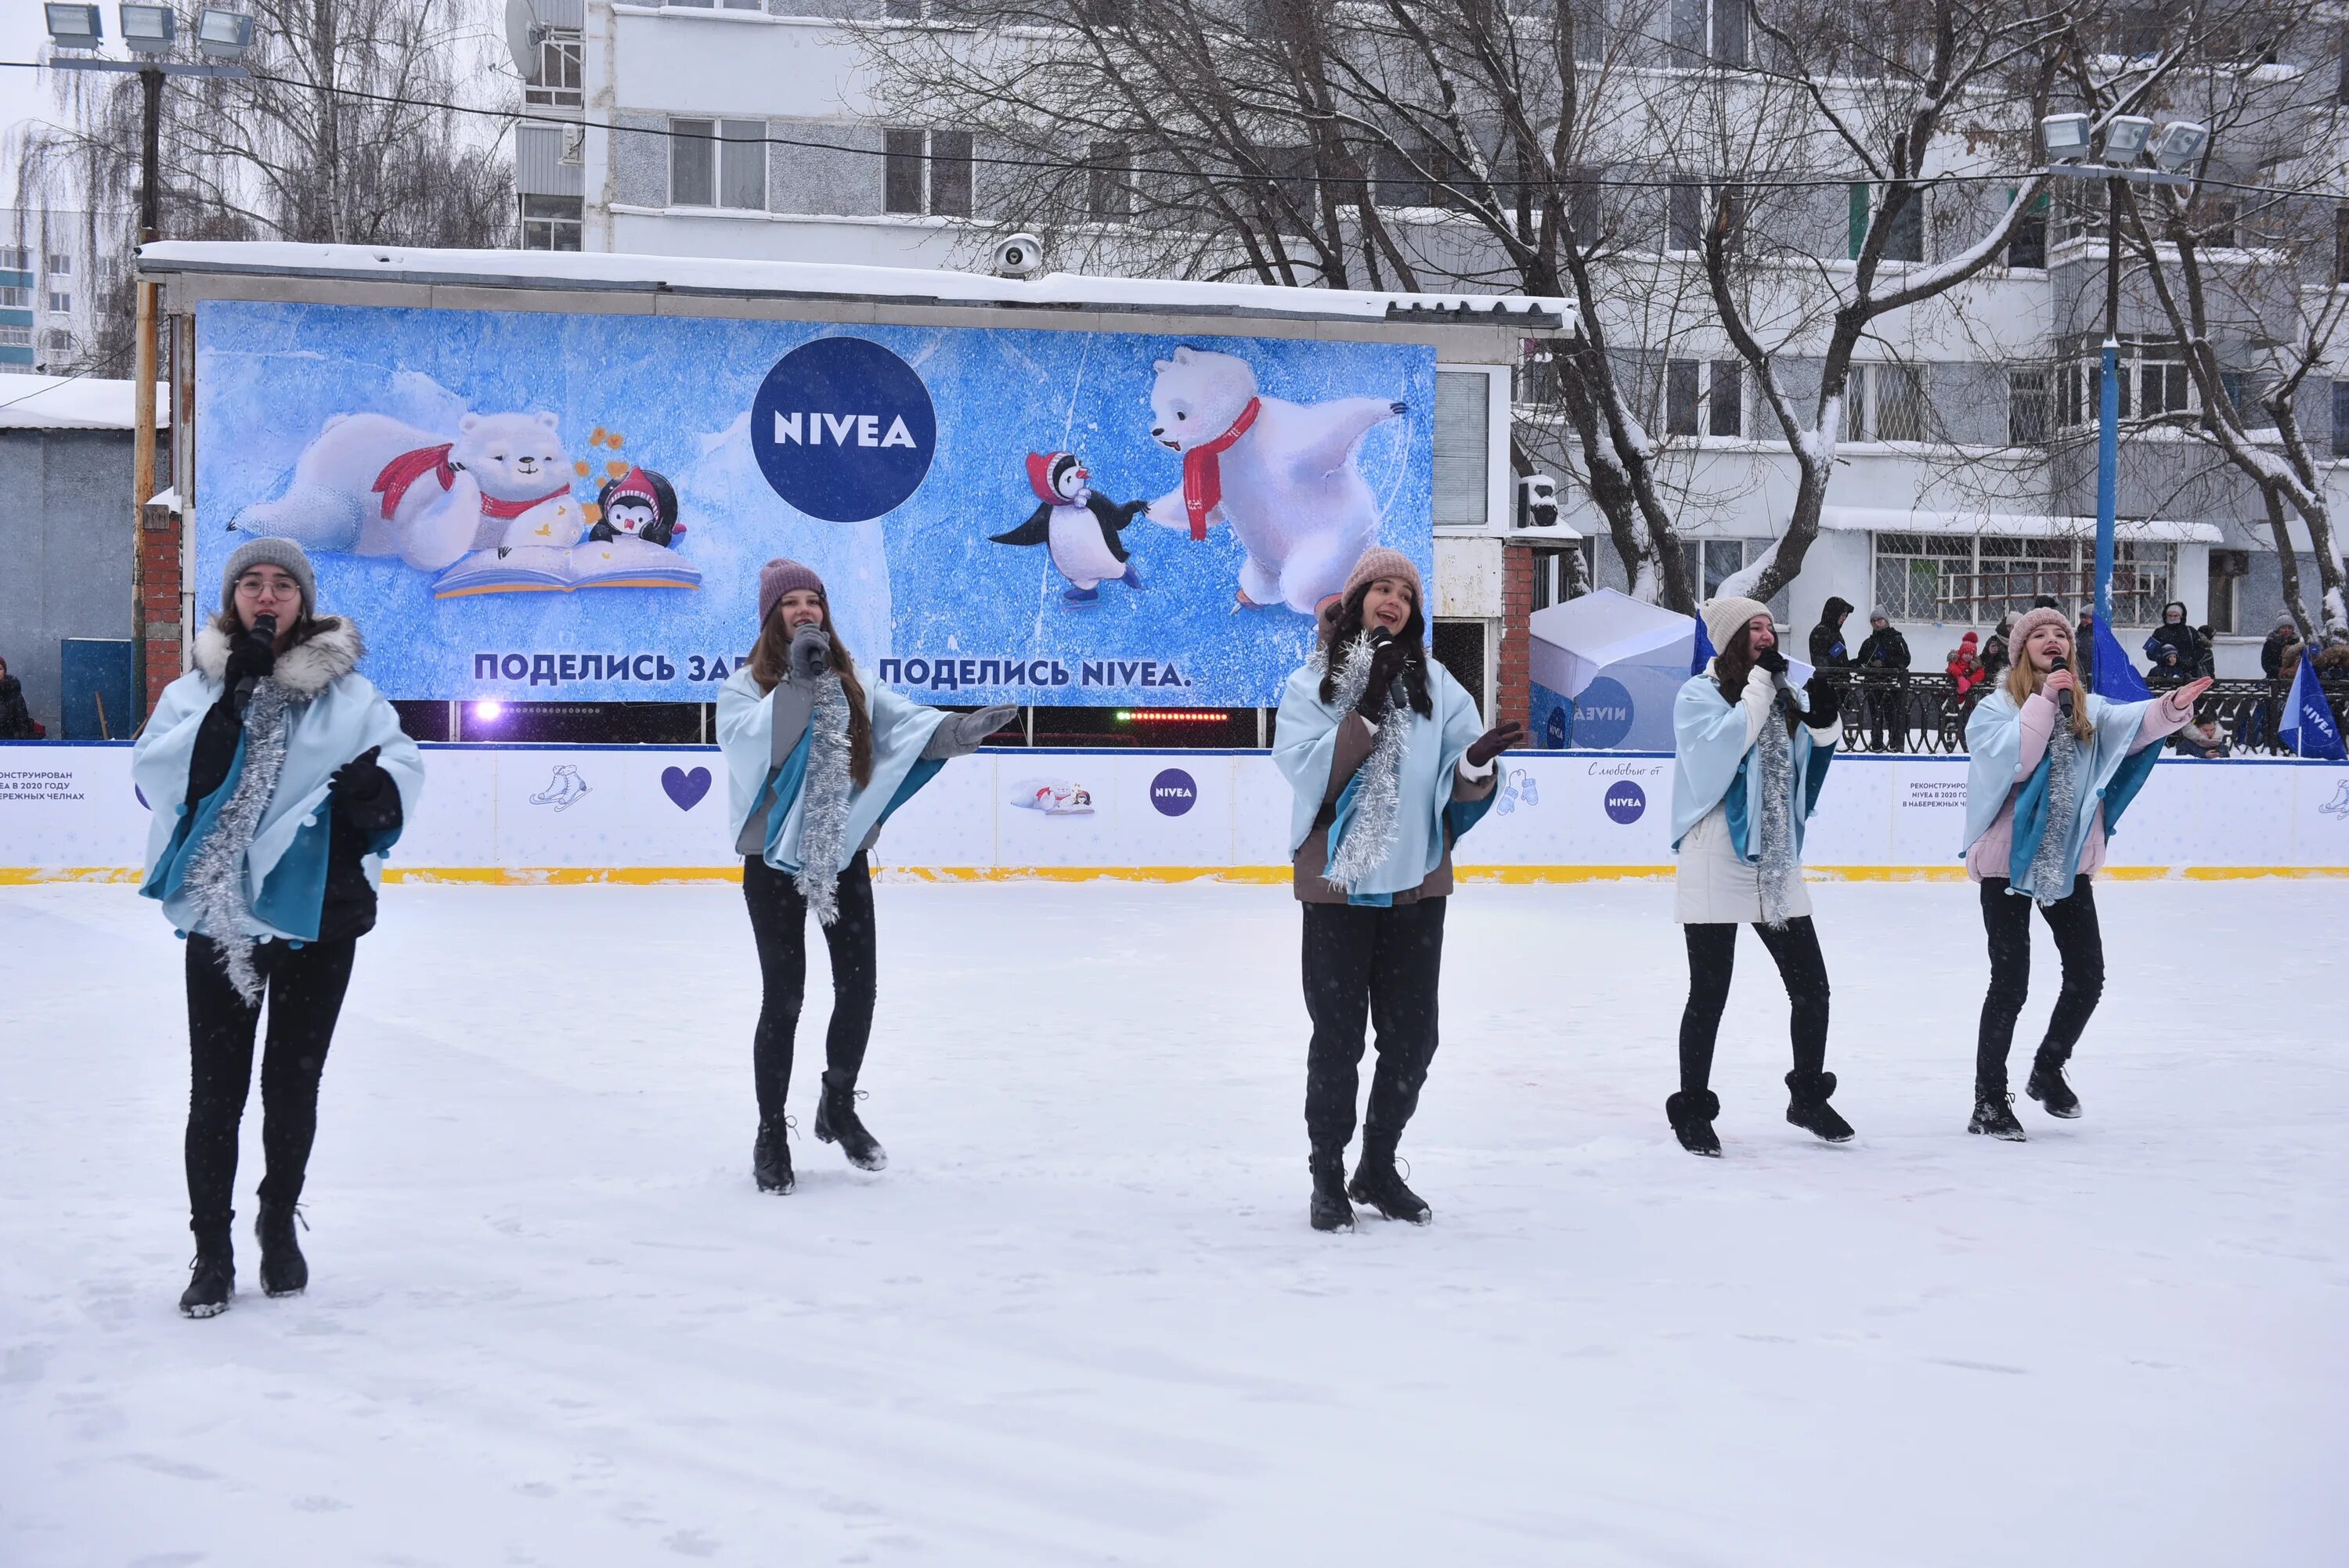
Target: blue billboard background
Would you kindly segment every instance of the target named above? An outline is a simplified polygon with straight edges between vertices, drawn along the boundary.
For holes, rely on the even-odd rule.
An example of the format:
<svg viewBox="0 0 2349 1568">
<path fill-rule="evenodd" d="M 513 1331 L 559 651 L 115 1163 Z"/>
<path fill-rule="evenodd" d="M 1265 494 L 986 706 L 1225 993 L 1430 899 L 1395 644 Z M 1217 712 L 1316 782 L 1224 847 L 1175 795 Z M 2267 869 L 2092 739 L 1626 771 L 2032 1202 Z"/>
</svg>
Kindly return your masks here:
<svg viewBox="0 0 2349 1568">
<path fill-rule="evenodd" d="M 394 697 L 708 700 L 755 637 L 757 568 L 778 554 L 806 561 L 826 579 L 839 628 L 866 674 L 930 701 L 1234 706 L 1269 704 L 1312 645 L 1309 604 L 1371 542 L 1402 551 L 1432 580 L 1433 349 L 1399 345 L 219 302 L 200 307 L 197 583 L 207 605 L 226 554 L 250 534 L 290 532 L 312 549 L 324 611 L 355 616 L 371 649 L 363 669 Z M 1044 515 L 1054 475 L 1103 504 Z M 1181 450 L 1219 438 L 1219 454 L 1190 487 Z M 1039 543 L 993 542 L 1025 526 Z M 1113 536 L 1129 559 L 1099 554 Z M 1290 481 L 1328 459 L 1323 478 Z"/>
</svg>

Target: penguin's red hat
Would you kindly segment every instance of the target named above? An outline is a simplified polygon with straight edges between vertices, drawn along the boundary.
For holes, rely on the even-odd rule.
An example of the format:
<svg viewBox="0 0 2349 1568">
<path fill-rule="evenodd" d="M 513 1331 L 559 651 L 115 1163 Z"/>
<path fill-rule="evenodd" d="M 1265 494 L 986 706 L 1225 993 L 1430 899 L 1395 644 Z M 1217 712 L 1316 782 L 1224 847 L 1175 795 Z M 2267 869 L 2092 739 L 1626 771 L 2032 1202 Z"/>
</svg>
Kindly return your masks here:
<svg viewBox="0 0 2349 1568">
<path fill-rule="evenodd" d="M 637 499 L 658 511 L 658 499 L 652 482 L 641 466 L 632 466 L 610 492 L 610 499 L 615 501 L 631 496 Z"/>
<path fill-rule="evenodd" d="M 1040 500 L 1055 503 L 1064 502 L 1066 499 L 1057 488 L 1059 481 L 1069 469 L 1078 466 L 1079 460 L 1073 454 L 1063 452 L 1029 454 L 1027 460 L 1027 471 L 1034 490 Z"/>
</svg>

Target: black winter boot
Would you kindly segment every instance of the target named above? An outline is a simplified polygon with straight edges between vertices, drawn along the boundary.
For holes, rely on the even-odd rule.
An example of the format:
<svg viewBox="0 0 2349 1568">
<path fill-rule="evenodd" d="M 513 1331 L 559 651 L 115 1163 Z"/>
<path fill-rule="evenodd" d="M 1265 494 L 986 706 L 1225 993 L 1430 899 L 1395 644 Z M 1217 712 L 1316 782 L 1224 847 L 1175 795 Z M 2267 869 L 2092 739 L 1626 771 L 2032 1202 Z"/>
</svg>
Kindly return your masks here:
<svg viewBox="0 0 2349 1568">
<path fill-rule="evenodd" d="M 829 1070 L 823 1076 L 823 1090 L 813 1126 L 814 1136 L 822 1142 L 838 1142 L 851 1164 L 864 1171 L 882 1171 L 887 1163 L 885 1151 L 861 1121 L 854 1102 L 862 1097 L 852 1080 L 839 1083 Z"/>
<path fill-rule="evenodd" d="M 1842 1143 L 1854 1138 L 1854 1130 L 1827 1101 L 1838 1085 L 1834 1072 L 1807 1073 L 1798 1070 L 1790 1072 L 1785 1078 L 1790 1091 L 1790 1103 L 1785 1116 L 1788 1121 L 1831 1143 Z"/>
<path fill-rule="evenodd" d="M 1709 1090 L 1677 1092 L 1669 1097 L 1665 1107 L 1669 1121 L 1682 1148 L 1700 1156 L 1719 1157 L 1722 1147 L 1712 1124 L 1719 1113 L 1720 1104 L 1717 1096 Z"/>
<path fill-rule="evenodd" d="M 1313 1185 L 1309 1214 L 1313 1230 L 1324 1232 L 1351 1231 L 1355 1218 L 1347 1196 L 1342 1149 L 1315 1149 L 1309 1159 Z"/>
<path fill-rule="evenodd" d="M 179 1303 L 182 1315 L 193 1318 L 211 1317 L 227 1310 L 234 1292 L 234 1264 L 231 1231 L 226 1224 L 197 1233 L 191 1278 Z"/>
<path fill-rule="evenodd" d="M 261 1249 L 260 1275 L 264 1294 L 272 1298 L 303 1294 L 308 1280 L 307 1264 L 296 1239 L 295 1223 L 299 1214 L 298 1205 L 262 1203 L 256 1221 L 256 1235 Z M 300 1222 L 306 1228 L 306 1219 Z"/>
<path fill-rule="evenodd" d="M 2043 1047 L 2035 1057 L 2033 1069 L 2026 1082 L 2026 1093 L 2031 1099 L 2040 1101 L 2050 1115 L 2061 1119 L 2077 1119 L 2082 1114 L 2080 1101 L 2068 1084 L 2064 1071 L 2064 1060 Z"/>
<path fill-rule="evenodd" d="M 759 1191 L 765 1193 L 786 1194 L 793 1190 L 795 1182 L 788 1145 L 791 1123 L 788 1118 L 761 1119 L 754 1141 L 753 1155 L 753 1175 Z"/>
<path fill-rule="evenodd" d="M 1978 1086 L 1973 1111 L 1968 1128 L 1970 1133 L 1983 1134 L 2012 1141 L 2026 1141 L 2025 1132 L 2012 1110 L 2012 1094 L 2002 1088 L 1992 1089 Z"/>
<path fill-rule="evenodd" d="M 1351 1200 L 1375 1209 L 1383 1218 L 1424 1225 L 1432 1222 L 1430 1206 L 1407 1186 L 1396 1165 L 1396 1137 L 1371 1132 L 1365 1129 L 1361 1156 L 1347 1191 Z"/>
</svg>

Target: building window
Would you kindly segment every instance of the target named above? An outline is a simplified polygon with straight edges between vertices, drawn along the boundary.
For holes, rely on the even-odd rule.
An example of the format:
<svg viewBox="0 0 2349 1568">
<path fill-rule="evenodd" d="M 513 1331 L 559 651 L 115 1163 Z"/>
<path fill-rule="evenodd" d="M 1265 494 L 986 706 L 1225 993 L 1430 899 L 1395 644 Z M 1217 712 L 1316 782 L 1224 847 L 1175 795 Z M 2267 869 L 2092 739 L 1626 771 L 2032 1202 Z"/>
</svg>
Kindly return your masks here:
<svg viewBox="0 0 2349 1568">
<path fill-rule="evenodd" d="M 2334 267 L 2334 280 L 2336 284 L 2349 284 L 2349 205 L 2336 210 Z"/>
<path fill-rule="evenodd" d="M 2233 635 L 2239 633 L 2239 590 L 2241 580 L 2249 574 L 2250 558 L 2248 551 L 2214 548 L 2209 552 L 2207 579 L 2206 622 L 2214 635 Z"/>
<path fill-rule="evenodd" d="M 2336 380 L 2332 383 L 2332 453 L 2334 458 L 2349 459 L 2349 380 Z"/>
<path fill-rule="evenodd" d="M 1923 241 L 1925 196 L 1923 191 L 1911 190 L 1897 211 L 1889 215 L 1887 238 L 1879 259 L 1890 262 L 1918 263 L 1924 259 Z M 1866 242 L 1871 221 L 1872 186 L 1865 181 L 1850 184 L 1847 236 L 1849 259 L 1857 259 Z"/>
<path fill-rule="evenodd" d="M 1671 359 L 1667 361 L 1665 383 L 1666 401 L 1666 434 L 1672 436 L 1696 436 L 1700 428 L 1700 385 L 1701 363 L 1692 359 Z"/>
<path fill-rule="evenodd" d="M 2206 197 L 2195 204 L 2192 213 L 2199 242 L 2206 248 L 2233 249 L 2239 245 L 2240 203 L 2231 198 Z"/>
<path fill-rule="evenodd" d="M 530 194 L 520 196 L 522 246 L 525 250 L 577 252 L 581 249 L 584 198 Z"/>
<path fill-rule="evenodd" d="M 11 285 L 0 285 L 0 308 L 30 309 L 32 290 L 29 286 Z"/>
<path fill-rule="evenodd" d="M 49 313 L 59 315 L 70 315 L 73 308 L 71 293 L 52 288 L 48 291 L 47 298 L 47 308 Z"/>
<path fill-rule="evenodd" d="M 1562 9 L 1558 15 L 1570 20 L 1574 31 L 1572 56 L 1578 64 L 1601 64 L 1606 58 L 1609 33 L 1606 0 L 1584 0 L 1569 10 Z"/>
<path fill-rule="evenodd" d="M 1895 619 L 1990 624 L 2004 615 L 2027 611 L 2037 597 L 2053 597 L 2077 610 L 2093 593 L 2094 539 L 1939 536 L 1909 533 L 1875 534 L 1875 595 Z M 2115 548 L 2114 624 L 2132 626 L 2154 624 L 2171 593 L 2174 547 L 2168 543 L 2119 542 Z"/>
<path fill-rule="evenodd" d="M 525 104 L 575 108 L 582 106 L 582 36 L 574 29 L 550 29 L 542 36 L 536 58 L 536 67 L 525 88 Z"/>
<path fill-rule="evenodd" d="M 2118 413 L 2122 418 L 2151 418 L 2191 413 L 2199 405 L 2181 346 L 2176 340 L 2126 333 L 2120 338 L 2118 373 Z M 2056 387 L 2057 419 L 2064 428 L 2095 425 L 2099 417 L 2102 353 L 2102 335 L 2083 332 L 2066 336 L 2058 346 L 2061 356 Z"/>
<path fill-rule="evenodd" d="M 1666 366 L 1666 434 L 1679 436 L 1708 435 L 1735 438 L 1743 436 L 1742 363 L 1734 360 L 1704 362 L 1690 359 L 1671 359 Z"/>
<path fill-rule="evenodd" d="M 69 330 L 51 329 L 44 332 L 41 336 L 41 347 L 46 354 L 71 354 L 75 346 L 74 335 Z"/>
<path fill-rule="evenodd" d="M 0 271 L 27 272 L 30 267 L 30 253 L 28 248 L 20 246 L 0 246 Z"/>
<path fill-rule="evenodd" d="M 714 122 L 708 119 L 671 119 L 670 123 L 670 206 L 704 207 L 715 205 L 717 154 Z"/>
<path fill-rule="evenodd" d="M 967 217 L 973 211 L 973 137 L 967 131 L 895 129 L 885 131 L 884 207 L 885 212 Z"/>
<path fill-rule="evenodd" d="M 2008 446 L 2036 447 L 2044 443 L 2048 431 L 2048 372 L 2043 368 L 2009 371 Z"/>
<path fill-rule="evenodd" d="M 2054 201 L 2055 238 L 2058 242 L 2078 239 L 2102 239 L 2106 237 L 2109 217 L 2108 196 L 2099 181 L 2066 181 L 2058 182 Z"/>
<path fill-rule="evenodd" d="M 2044 269 L 2047 264 L 2048 217 L 2050 201 L 2044 191 L 2018 219 L 2011 231 L 2005 263 L 2009 269 Z M 2015 192 L 2010 192 L 2010 201 L 2014 201 Z"/>
<path fill-rule="evenodd" d="M 1921 371 L 1917 366 L 1886 364 L 1853 366 L 1845 403 L 1843 438 L 1849 441 L 1922 441 L 1925 438 L 1925 400 Z"/>
<path fill-rule="evenodd" d="M 47 272 L 54 277 L 69 276 L 72 272 L 71 258 L 69 254 L 54 253 L 48 253 L 46 258 Z"/>
<path fill-rule="evenodd" d="M 1485 527 L 1490 522 L 1489 465 L 1491 451 L 1490 378 L 1481 371 L 1438 371 L 1433 437 L 1433 522 L 1439 526 Z"/>
<path fill-rule="evenodd" d="M 1702 186 L 1692 181 L 1674 181 L 1669 187 L 1668 199 L 1666 248 L 1671 252 L 1693 253 L 1702 249 Z"/>
<path fill-rule="evenodd" d="M 1133 195 L 1130 150 L 1125 144 L 1115 142 L 1095 142 L 1088 150 L 1088 211 L 1092 220 L 1101 222 L 1123 222 L 1133 217 Z"/>
<path fill-rule="evenodd" d="M 1708 398 L 1708 433 L 1715 437 L 1738 438 L 1743 436 L 1742 365 L 1739 361 L 1712 361 Z"/>
<path fill-rule="evenodd" d="M 1939 621 L 1944 619 L 1943 606 L 1954 581 L 1972 571 L 1972 540 L 1919 533 L 1879 533 L 1875 535 L 1874 599 L 1894 621 Z"/>
<path fill-rule="evenodd" d="M 763 120 L 720 120 L 719 126 L 718 206 L 732 209 L 762 210 L 766 207 L 766 126 Z"/>
<path fill-rule="evenodd" d="M 1747 0 L 1671 0 L 1670 16 L 1672 65 L 1683 68 L 1696 68 L 1706 65 L 1744 66 L 1747 60 Z"/>
<path fill-rule="evenodd" d="M 32 329 L 28 326 L 22 326 L 0 325 L 0 346 L 29 348 L 32 344 Z"/>
</svg>

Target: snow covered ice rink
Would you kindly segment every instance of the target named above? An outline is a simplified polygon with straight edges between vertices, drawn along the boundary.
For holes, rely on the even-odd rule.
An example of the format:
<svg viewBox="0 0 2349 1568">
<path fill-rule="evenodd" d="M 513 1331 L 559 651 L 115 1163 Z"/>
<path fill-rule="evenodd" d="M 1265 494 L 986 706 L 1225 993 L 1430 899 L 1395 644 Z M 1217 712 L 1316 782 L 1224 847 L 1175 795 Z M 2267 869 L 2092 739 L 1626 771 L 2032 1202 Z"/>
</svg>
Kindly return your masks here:
<svg viewBox="0 0 2349 1568">
<path fill-rule="evenodd" d="M 1404 1150 L 1437 1222 L 1323 1238 L 1307 1230 L 1297 909 L 1279 887 L 1022 884 L 881 887 L 882 988 L 865 1109 L 892 1167 L 868 1176 L 803 1138 L 797 1194 L 761 1198 L 749 1181 L 756 966 L 737 889 L 396 887 L 361 956 L 322 1095 L 305 1297 L 262 1297 L 250 1228 L 259 1163 L 258 1088 L 245 1122 L 235 1309 L 208 1323 L 176 1315 L 189 1246 L 179 1152 L 186 1086 L 180 944 L 127 886 L 0 889 L 0 1563 L 81 1564 L 1036 1564 L 2304 1565 L 2344 1562 L 2348 1222 L 2341 882 L 2102 883 L 2110 984 L 2074 1071 L 2087 1117 L 2064 1125 L 2022 1101 L 2027 1145 L 1964 1134 L 1982 942 L 1973 889 L 1951 884 L 1821 884 L 1813 890 L 1836 991 L 1830 1058 L 1857 1142 L 1826 1148 L 1784 1123 L 1785 1000 L 1759 944 L 1744 937 L 1717 1075 L 1726 1159 L 1682 1154 L 1663 1123 L 1685 971 L 1667 882 L 1465 888 L 1451 908 L 1442 1048 Z M 826 986 L 814 943 L 794 1102 L 810 1124 Z M 2041 926 L 2016 1081 L 2054 996 L 2054 954 Z"/>
</svg>

